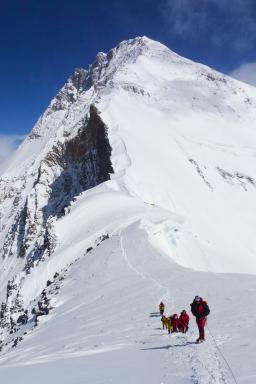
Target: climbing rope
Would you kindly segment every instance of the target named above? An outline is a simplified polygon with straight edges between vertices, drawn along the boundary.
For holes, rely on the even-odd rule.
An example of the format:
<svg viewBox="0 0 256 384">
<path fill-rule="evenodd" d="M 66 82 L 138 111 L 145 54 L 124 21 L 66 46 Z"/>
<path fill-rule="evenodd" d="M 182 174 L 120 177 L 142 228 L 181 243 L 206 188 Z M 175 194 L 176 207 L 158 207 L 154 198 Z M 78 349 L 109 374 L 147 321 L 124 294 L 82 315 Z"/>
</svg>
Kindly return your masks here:
<svg viewBox="0 0 256 384">
<path fill-rule="evenodd" d="M 219 347 L 214 337 L 209 328 L 208 324 L 206 325 L 208 330 L 208 331 L 210 335 L 213 340 L 214 344 L 215 344 L 216 348 L 221 356 L 223 360 L 228 368 L 228 369 L 230 372 L 235 384 L 238 384 L 238 382 L 232 369 L 228 362 L 223 353 Z"/>
</svg>

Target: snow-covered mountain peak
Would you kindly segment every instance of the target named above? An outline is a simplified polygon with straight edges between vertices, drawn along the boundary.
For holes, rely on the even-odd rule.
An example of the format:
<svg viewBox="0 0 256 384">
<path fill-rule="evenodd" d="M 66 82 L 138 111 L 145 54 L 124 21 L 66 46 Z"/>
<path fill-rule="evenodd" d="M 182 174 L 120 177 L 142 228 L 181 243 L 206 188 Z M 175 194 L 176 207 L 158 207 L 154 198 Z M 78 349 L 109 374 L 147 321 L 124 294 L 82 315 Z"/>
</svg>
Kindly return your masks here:
<svg viewBox="0 0 256 384">
<path fill-rule="evenodd" d="M 29 331 L 33 342 L 33 335 L 42 333 L 41 321 L 50 320 L 45 324 L 45 333 L 53 323 L 54 335 L 60 330 L 59 350 L 63 349 L 63 341 L 67 334 L 59 325 L 63 318 L 68 322 L 71 351 L 80 351 L 80 343 L 76 349 L 73 338 L 80 339 L 69 327 L 82 316 L 82 323 L 75 327 L 83 332 L 93 305 L 99 317 L 114 302 L 116 325 L 124 324 L 120 316 L 120 306 L 133 308 L 132 317 L 141 316 L 135 327 L 144 327 L 145 313 L 153 310 L 154 300 L 186 297 L 188 303 L 192 285 L 196 294 L 210 281 L 207 294 L 213 300 L 217 298 L 218 280 L 234 282 L 235 278 L 218 277 L 214 274 L 205 275 L 195 271 L 256 273 L 255 209 L 256 181 L 255 161 L 256 153 L 256 89 L 226 76 L 205 66 L 180 57 L 163 45 L 144 36 L 122 42 L 107 53 L 100 52 L 88 69 L 76 68 L 55 97 L 10 162 L 0 180 L 0 315 L 1 337 L 0 352 L 9 354 Z M 44 356 L 58 356 L 43 339 Z M 30 317 L 26 327 L 16 325 L 21 313 Z M 49 311 L 59 314 L 54 321 L 48 315 Z M 123 339 L 118 337 L 117 346 L 123 346 Z M 125 319 L 131 315 L 125 309 L 123 313 Z M 145 292 L 150 296 L 144 304 Z M 102 322 L 97 319 L 95 327 Z"/>
<path fill-rule="evenodd" d="M 99 88 L 108 84 L 111 86 L 115 77 L 119 73 L 127 70 L 127 65 L 136 63 L 136 62 L 140 56 L 145 55 L 158 56 L 166 54 L 168 51 L 169 55 L 171 51 L 161 44 L 146 37 L 136 37 L 136 38 L 124 41 L 119 44 L 107 53 L 101 52 L 97 54 L 95 61 L 89 68 L 86 81 L 84 86 L 84 90 L 88 90 L 89 87 L 93 87 L 97 90 Z"/>
<path fill-rule="evenodd" d="M 25 141 L 18 150 L 14 157 L 9 163 L 6 172 L 12 174 L 16 172 L 17 168 L 21 169 L 21 172 L 28 167 L 38 159 L 35 165 L 36 168 L 40 160 L 42 152 L 46 153 L 56 140 L 71 133 L 68 126 L 72 125 L 68 121 L 72 120 L 73 127 L 84 115 L 83 105 L 96 102 L 102 95 L 120 87 L 129 91 L 148 95 L 143 89 L 146 81 L 145 76 L 148 72 L 148 64 L 144 69 L 140 67 L 144 65 L 140 60 L 143 56 L 150 62 L 156 57 L 158 60 L 157 64 L 165 61 L 170 63 L 170 58 L 178 58 L 179 56 L 170 51 L 167 47 L 144 36 L 121 42 L 118 46 L 112 49 L 107 53 L 99 52 L 96 56 L 94 63 L 90 65 L 88 69 L 78 68 L 71 74 L 67 81 L 50 103 L 44 114 L 40 117 Z M 152 81 L 156 83 L 154 77 L 161 72 L 161 68 L 155 68 L 155 72 L 150 74 Z M 90 110 L 86 107 L 86 113 Z"/>
<path fill-rule="evenodd" d="M 118 52 L 121 52 L 123 56 L 128 55 L 134 59 L 142 54 L 146 54 L 150 52 L 151 55 L 155 54 L 156 55 L 163 55 L 167 53 L 175 58 L 179 56 L 174 52 L 161 43 L 157 41 L 151 39 L 146 36 L 139 36 L 132 39 L 130 39 L 120 42 L 115 48 L 110 51 Z"/>
<path fill-rule="evenodd" d="M 180 113 L 176 100 L 182 94 L 183 102 L 187 103 L 191 112 L 193 108 L 212 108 L 214 95 L 218 101 L 222 97 L 222 102 L 219 108 L 231 111 L 230 105 L 226 106 L 227 89 L 229 89 L 228 95 L 237 93 L 245 100 L 250 101 L 250 97 L 245 91 L 250 86 L 238 87 L 239 83 L 203 65 L 195 63 L 178 55 L 162 44 L 143 36 L 121 42 L 107 53 L 99 52 L 94 62 L 88 69 L 76 69 L 56 96 L 50 103 L 48 108 L 35 125 L 28 139 L 40 139 L 43 145 L 55 136 L 63 136 L 63 126 L 62 121 L 70 116 L 76 117 L 81 104 L 81 100 L 96 102 L 101 96 L 120 88 L 144 97 L 145 102 L 164 110 L 170 110 L 170 102 L 173 103 L 173 114 Z M 169 97 L 171 91 L 174 96 Z M 60 133 L 57 132 L 60 125 Z M 72 113 L 74 108 L 76 112 Z"/>
</svg>

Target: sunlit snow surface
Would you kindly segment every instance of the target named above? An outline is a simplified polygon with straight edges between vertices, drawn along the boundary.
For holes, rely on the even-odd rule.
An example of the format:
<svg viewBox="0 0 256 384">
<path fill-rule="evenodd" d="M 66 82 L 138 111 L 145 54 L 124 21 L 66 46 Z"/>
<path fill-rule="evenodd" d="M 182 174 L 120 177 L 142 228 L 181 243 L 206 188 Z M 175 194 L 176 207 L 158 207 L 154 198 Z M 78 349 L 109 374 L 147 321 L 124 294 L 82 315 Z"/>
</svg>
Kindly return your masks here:
<svg viewBox="0 0 256 384">
<path fill-rule="evenodd" d="M 88 110 L 91 102 L 95 103 L 108 129 L 114 172 L 111 180 L 78 196 L 64 217 L 53 222 L 58 243 L 55 252 L 25 277 L 21 272 L 22 262 L 4 260 L 1 282 L 5 282 L 12 273 L 21 273 L 22 282 L 21 291 L 25 307 L 31 308 L 48 280 L 53 278 L 54 272 L 59 272 L 61 279 L 48 289 L 53 309 L 49 315 L 41 318 L 37 327 L 30 321 L 20 333 L 28 331 L 17 347 L 4 350 L 0 362 L 0 376 L 5 384 L 39 383 L 156 384 L 226 384 L 233 383 L 231 373 L 219 352 L 219 347 L 233 370 L 238 383 L 254 384 L 256 379 L 255 360 L 256 349 L 255 334 L 256 319 L 254 307 L 256 288 L 256 239 L 255 235 L 256 181 L 255 159 L 256 155 L 256 89 L 176 55 L 160 44 L 144 38 L 121 45 L 114 53 L 112 60 L 100 79 L 95 92 L 89 90 L 80 96 L 66 115 L 61 111 L 42 117 L 35 130 L 42 138 L 24 142 L 4 176 L 27 174 L 33 185 L 33 173 L 56 140 L 64 140 L 63 133 L 69 131 L 74 136 L 77 131 L 76 125 Z M 196 294 L 208 300 L 211 311 L 209 318 L 206 344 L 194 345 L 197 334 L 194 318 L 187 335 L 168 335 L 162 329 L 157 312 L 159 301 L 163 300 L 167 306 L 167 314 L 173 314 L 187 308 Z M 99 241 L 106 233 L 110 238 Z"/>
<path fill-rule="evenodd" d="M 254 363 L 255 349 L 255 318 L 251 312 L 256 290 L 256 278 L 250 275 L 220 274 L 193 271 L 179 266 L 164 251 L 164 243 L 161 239 L 163 228 L 168 228 L 169 247 L 175 252 L 177 260 L 185 254 L 191 254 L 196 260 L 197 254 L 193 252 L 193 241 L 183 230 L 182 220 L 167 211 L 140 202 L 135 199 L 106 187 L 101 186 L 79 198 L 72 208 L 70 213 L 55 225 L 61 242 L 60 248 L 45 265 L 41 264 L 33 275 L 29 276 L 24 284 L 22 294 L 29 299 L 32 291 L 35 296 L 40 292 L 50 271 L 62 271 L 59 291 L 50 288 L 53 310 L 49 315 L 41 318 L 37 329 L 30 323 L 26 327 L 28 333 L 17 347 L 6 352 L 1 359 L 0 374 L 5 383 L 54 383 L 123 383 L 232 383 L 231 375 L 208 331 L 206 344 L 200 345 L 193 344 L 198 335 L 193 318 L 187 335 L 169 335 L 161 329 L 160 319 L 157 312 L 159 301 L 163 300 L 167 306 L 168 315 L 188 308 L 193 296 L 198 293 L 207 299 L 211 309 L 208 325 L 215 340 L 227 359 L 240 383 L 254 383 L 255 367 Z M 86 249 L 99 236 L 107 233 L 111 235 L 87 254 Z M 77 260 L 65 268 L 76 256 Z M 152 244 L 158 244 L 158 249 Z"/>
</svg>

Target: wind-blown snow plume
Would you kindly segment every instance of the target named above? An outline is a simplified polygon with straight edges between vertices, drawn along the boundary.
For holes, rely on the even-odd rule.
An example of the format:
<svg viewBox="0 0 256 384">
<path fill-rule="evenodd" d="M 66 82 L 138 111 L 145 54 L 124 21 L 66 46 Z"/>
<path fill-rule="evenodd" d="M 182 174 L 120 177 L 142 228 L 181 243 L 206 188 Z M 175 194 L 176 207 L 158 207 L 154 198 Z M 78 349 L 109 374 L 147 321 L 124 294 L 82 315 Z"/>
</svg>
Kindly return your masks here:
<svg viewBox="0 0 256 384">
<path fill-rule="evenodd" d="M 20 135 L 0 135 L 0 173 L 4 171 L 4 167 L 7 166 L 7 165 L 18 146 L 25 137 Z"/>
</svg>

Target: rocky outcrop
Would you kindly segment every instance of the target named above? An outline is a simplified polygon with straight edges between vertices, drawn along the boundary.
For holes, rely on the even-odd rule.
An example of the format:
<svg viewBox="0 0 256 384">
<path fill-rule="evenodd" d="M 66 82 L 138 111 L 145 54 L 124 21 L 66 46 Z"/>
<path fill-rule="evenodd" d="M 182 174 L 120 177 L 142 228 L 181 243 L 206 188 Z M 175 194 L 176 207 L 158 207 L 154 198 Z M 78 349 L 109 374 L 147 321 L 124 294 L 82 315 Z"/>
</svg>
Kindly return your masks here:
<svg viewBox="0 0 256 384">
<path fill-rule="evenodd" d="M 75 137 L 63 143 L 58 143 L 47 156 L 39 170 L 39 177 L 37 182 L 40 182 L 41 173 L 43 168 L 48 167 L 59 167 L 61 171 L 59 175 L 50 186 L 50 194 L 48 204 L 43 208 L 44 221 L 47 221 L 48 217 L 54 213 L 58 216 L 64 214 L 64 208 L 68 206 L 73 197 L 84 191 L 97 185 L 109 179 L 110 175 L 113 171 L 110 158 L 111 154 L 111 148 L 107 136 L 107 128 L 101 119 L 95 106 L 91 106 L 89 118 L 84 120 L 80 129 Z"/>
<path fill-rule="evenodd" d="M 51 110 L 54 111 L 65 109 L 76 101 L 79 93 L 84 87 L 84 85 L 86 78 L 88 72 L 84 69 L 80 68 L 77 68 L 72 74 L 69 78 L 67 82 L 54 99 L 50 105 Z"/>
</svg>

